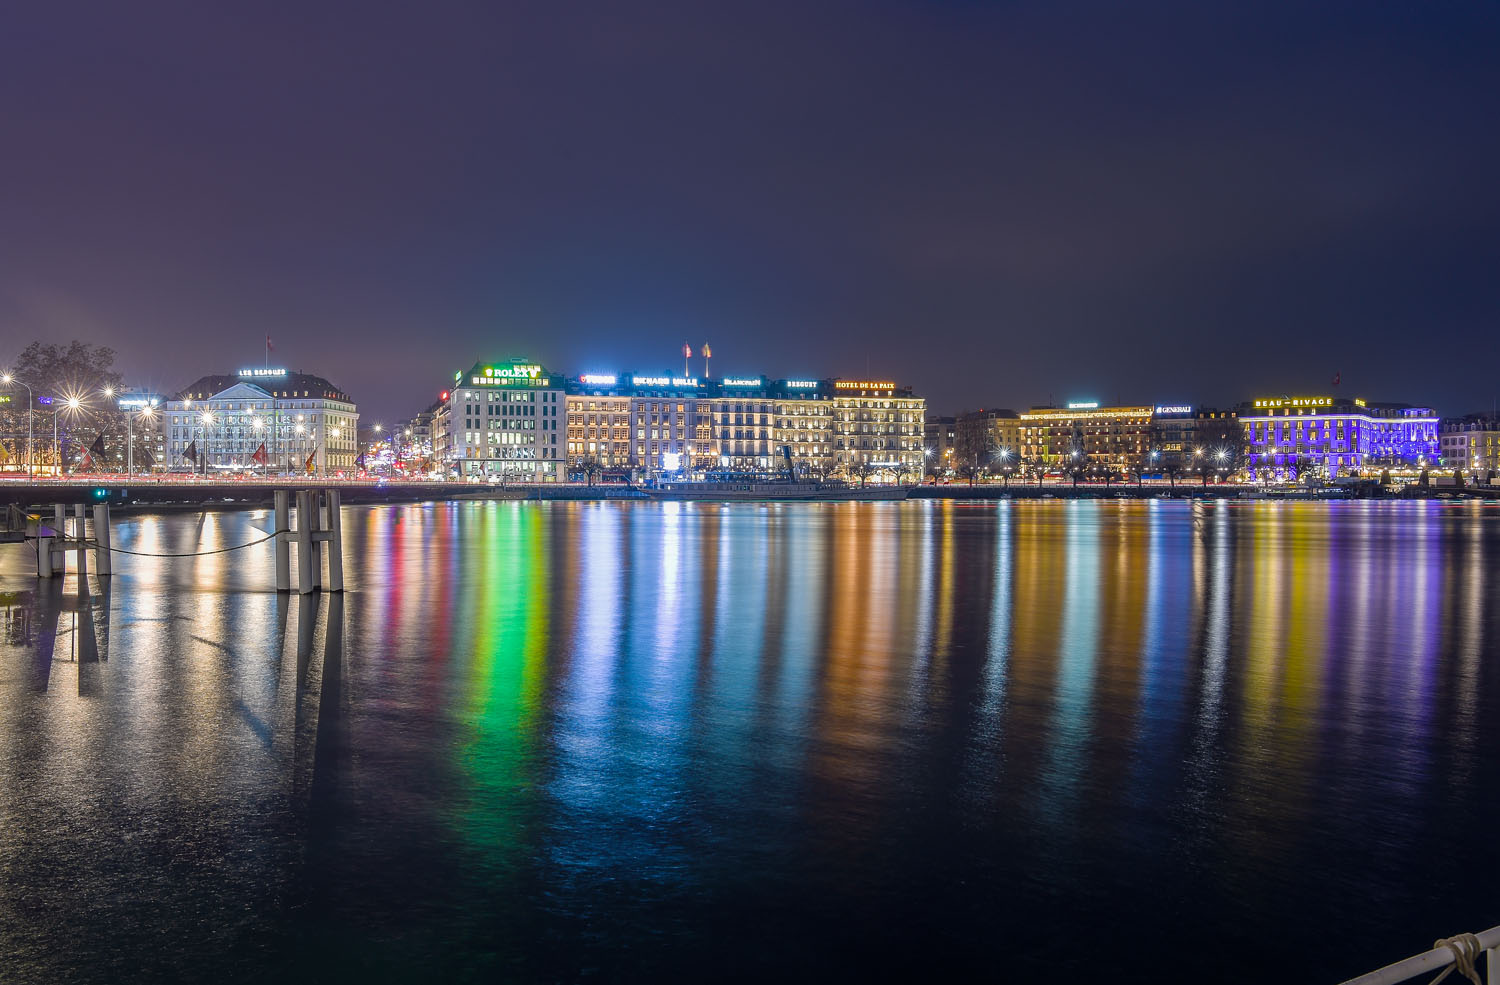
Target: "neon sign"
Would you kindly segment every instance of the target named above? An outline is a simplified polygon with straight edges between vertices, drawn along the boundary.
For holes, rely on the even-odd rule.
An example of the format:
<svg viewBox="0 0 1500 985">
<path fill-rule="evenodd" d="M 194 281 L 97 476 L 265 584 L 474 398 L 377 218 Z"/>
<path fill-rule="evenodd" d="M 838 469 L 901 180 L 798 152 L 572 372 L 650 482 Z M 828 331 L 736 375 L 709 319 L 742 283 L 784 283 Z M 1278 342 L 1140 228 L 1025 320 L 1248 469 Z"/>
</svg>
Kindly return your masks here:
<svg viewBox="0 0 1500 985">
<path fill-rule="evenodd" d="M 1069 402 L 1066 408 L 1070 410 L 1087 409 L 1097 409 L 1099 405 L 1097 401 L 1090 401 L 1086 402 Z"/>
<path fill-rule="evenodd" d="M 697 378 L 687 377 L 634 376 L 632 380 L 633 385 L 641 387 L 666 387 L 695 388 L 699 385 Z"/>
<path fill-rule="evenodd" d="M 725 377 L 722 381 L 723 386 L 736 387 L 758 387 L 764 384 L 761 378 L 739 378 Z"/>
<path fill-rule="evenodd" d="M 549 385 L 550 379 L 539 365 L 515 363 L 508 366 L 487 366 L 483 368 L 483 375 L 476 375 L 471 378 L 472 385 L 487 386 L 525 386 L 540 387 Z"/>
<path fill-rule="evenodd" d="M 787 380 L 784 385 L 789 388 L 800 389 L 815 389 L 819 387 L 819 382 L 815 380 Z"/>
<path fill-rule="evenodd" d="M 247 369 L 240 369 L 236 375 L 247 378 L 284 377 L 287 375 L 287 370 L 283 368 L 272 369 L 270 368 L 251 368 Z"/>
<path fill-rule="evenodd" d="M 896 385 L 893 381 L 847 381 L 841 380 L 835 382 L 835 388 L 840 389 L 860 390 L 873 389 L 894 389 Z"/>
<path fill-rule="evenodd" d="M 1333 402 L 1330 397 L 1303 397 L 1293 398 L 1258 399 L 1254 403 L 1255 408 L 1308 407 L 1324 407 L 1331 406 Z"/>
<path fill-rule="evenodd" d="M 614 386 L 617 382 L 617 376 L 612 374 L 585 374 L 580 377 L 580 382 L 587 385 L 606 386 Z"/>
<path fill-rule="evenodd" d="M 1188 405 L 1157 405 L 1154 410 L 1156 415 L 1164 415 L 1187 414 L 1192 412 L 1192 407 Z"/>
</svg>

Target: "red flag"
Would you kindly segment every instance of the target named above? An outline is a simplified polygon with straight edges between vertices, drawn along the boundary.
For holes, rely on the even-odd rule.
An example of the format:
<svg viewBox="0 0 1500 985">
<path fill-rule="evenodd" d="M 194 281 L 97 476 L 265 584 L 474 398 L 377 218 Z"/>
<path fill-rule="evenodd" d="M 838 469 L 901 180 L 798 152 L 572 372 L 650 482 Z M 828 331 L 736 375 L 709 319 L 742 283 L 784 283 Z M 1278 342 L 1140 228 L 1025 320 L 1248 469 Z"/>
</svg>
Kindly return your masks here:
<svg viewBox="0 0 1500 985">
<path fill-rule="evenodd" d="M 251 460 L 254 464 L 264 466 L 268 459 L 265 443 L 262 442 L 252 456 Z"/>
<path fill-rule="evenodd" d="M 274 350 L 271 337 L 268 335 L 266 338 L 266 347 L 268 352 Z"/>
<path fill-rule="evenodd" d="M 308 457 L 305 463 L 305 472 L 308 474 L 313 474 L 315 469 L 316 451 L 315 449 Z"/>
<path fill-rule="evenodd" d="M 1336 371 L 1332 379 L 1332 385 L 1337 386 L 1341 383 L 1341 373 Z"/>
</svg>

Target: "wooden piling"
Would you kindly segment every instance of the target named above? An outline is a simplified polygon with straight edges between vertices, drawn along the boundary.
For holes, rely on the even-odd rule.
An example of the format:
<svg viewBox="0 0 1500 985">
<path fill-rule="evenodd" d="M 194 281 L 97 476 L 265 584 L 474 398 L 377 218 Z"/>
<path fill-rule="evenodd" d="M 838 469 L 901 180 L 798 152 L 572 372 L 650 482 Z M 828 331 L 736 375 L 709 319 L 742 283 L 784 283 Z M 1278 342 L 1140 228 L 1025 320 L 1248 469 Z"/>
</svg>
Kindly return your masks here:
<svg viewBox="0 0 1500 985">
<path fill-rule="evenodd" d="M 78 579 L 78 589 L 81 594 L 87 591 L 87 544 L 84 508 L 82 504 L 74 504 L 74 533 L 73 540 L 77 552 L 76 571 Z"/>
</svg>

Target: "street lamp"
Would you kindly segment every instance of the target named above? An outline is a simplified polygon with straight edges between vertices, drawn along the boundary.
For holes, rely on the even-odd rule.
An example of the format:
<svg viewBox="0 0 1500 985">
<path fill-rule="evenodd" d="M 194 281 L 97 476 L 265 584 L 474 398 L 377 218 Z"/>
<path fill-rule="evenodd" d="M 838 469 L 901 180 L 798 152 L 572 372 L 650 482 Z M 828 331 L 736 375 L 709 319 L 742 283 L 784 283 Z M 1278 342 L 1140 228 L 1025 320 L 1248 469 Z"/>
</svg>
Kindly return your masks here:
<svg viewBox="0 0 1500 985">
<path fill-rule="evenodd" d="M 0 381 L 8 387 L 14 385 L 26 389 L 28 396 L 27 410 L 28 414 L 28 433 L 27 454 L 28 476 L 34 478 L 33 429 L 33 421 L 32 416 L 35 401 L 30 386 L 7 373 L 0 376 Z"/>
</svg>

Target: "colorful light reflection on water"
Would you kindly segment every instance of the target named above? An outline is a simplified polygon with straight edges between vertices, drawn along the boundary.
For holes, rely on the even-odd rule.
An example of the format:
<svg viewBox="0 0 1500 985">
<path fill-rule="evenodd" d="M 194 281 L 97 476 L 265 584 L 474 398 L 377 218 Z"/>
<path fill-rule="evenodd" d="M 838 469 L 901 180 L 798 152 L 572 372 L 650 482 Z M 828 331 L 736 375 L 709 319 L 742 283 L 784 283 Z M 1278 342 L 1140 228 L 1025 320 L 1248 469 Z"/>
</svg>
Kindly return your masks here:
<svg viewBox="0 0 1500 985">
<path fill-rule="evenodd" d="M 1337 981 L 1455 932 L 1500 922 L 1489 881 L 1499 812 L 1496 648 L 1500 509 L 1482 504 L 1078 502 L 977 504 L 438 504 L 346 510 L 351 591 L 343 597 L 277 597 L 265 551 L 170 562 L 123 558 L 106 595 L 79 603 L 73 581 L 38 588 L 17 548 L 0 557 L 0 929 L 7 981 L 259 980 L 622 979 L 757 975 L 799 978 L 959 969 L 1023 979 L 1109 967 L 1122 980 L 1159 980 L 1162 966 L 1198 963 L 1223 982 L 1285 977 Z M 261 514 L 208 513 L 130 517 L 116 533 L 122 547 L 157 552 L 248 542 L 267 521 Z"/>
</svg>

